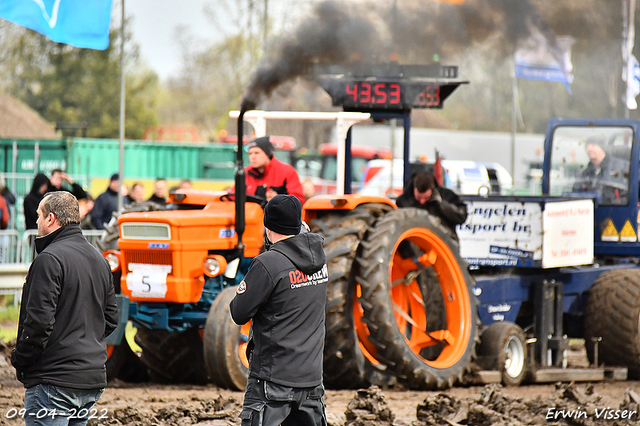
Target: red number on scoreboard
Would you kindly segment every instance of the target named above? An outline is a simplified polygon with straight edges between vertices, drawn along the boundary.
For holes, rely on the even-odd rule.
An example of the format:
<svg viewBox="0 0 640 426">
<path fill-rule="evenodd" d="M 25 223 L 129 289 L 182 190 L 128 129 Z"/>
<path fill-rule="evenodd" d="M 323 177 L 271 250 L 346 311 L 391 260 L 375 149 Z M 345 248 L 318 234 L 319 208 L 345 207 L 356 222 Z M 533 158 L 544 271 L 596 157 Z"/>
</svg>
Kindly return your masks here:
<svg viewBox="0 0 640 426">
<path fill-rule="evenodd" d="M 345 89 L 345 93 L 350 96 L 351 96 L 351 101 L 353 102 L 357 102 L 358 94 L 358 84 L 354 83 L 352 88 L 350 88 L 351 84 L 346 84 Z"/>
</svg>

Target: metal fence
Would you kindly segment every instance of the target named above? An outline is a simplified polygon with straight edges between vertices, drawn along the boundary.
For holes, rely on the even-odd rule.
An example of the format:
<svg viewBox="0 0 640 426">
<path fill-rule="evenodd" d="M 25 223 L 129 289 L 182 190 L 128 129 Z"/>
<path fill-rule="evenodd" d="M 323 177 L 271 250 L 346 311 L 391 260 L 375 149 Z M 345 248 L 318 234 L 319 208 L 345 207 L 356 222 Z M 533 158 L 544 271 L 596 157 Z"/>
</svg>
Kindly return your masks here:
<svg viewBox="0 0 640 426">
<path fill-rule="evenodd" d="M 20 263 L 21 247 L 20 233 L 15 230 L 2 230 L 0 233 L 0 263 Z"/>
</svg>

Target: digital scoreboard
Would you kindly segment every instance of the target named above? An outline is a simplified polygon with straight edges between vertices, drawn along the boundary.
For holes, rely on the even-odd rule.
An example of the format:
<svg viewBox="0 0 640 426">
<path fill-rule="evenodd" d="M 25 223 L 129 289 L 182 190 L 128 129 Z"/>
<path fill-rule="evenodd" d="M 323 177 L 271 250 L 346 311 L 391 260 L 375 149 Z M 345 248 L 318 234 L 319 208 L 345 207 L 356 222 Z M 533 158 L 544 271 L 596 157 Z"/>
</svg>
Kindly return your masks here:
<svg viewBox="0 0 640 426">
<path fill-rule="evenodd" d="M 315 72 L 317 80 L 332 98 L 334 106 L 342 106 L 345 111 L 395 111 L 410 110 L 414 108 L 442 108 L 444 100 L 460 85 L 468 82 L 457 79 L 457 67 L 449 67 L 437 65 L 407 65 L 403 66 L 396 63 L 368 65 L 359 64 L 355 67 L 339 67 L 335 66 L 323 67 L 317 66 Z"/>
</svg>

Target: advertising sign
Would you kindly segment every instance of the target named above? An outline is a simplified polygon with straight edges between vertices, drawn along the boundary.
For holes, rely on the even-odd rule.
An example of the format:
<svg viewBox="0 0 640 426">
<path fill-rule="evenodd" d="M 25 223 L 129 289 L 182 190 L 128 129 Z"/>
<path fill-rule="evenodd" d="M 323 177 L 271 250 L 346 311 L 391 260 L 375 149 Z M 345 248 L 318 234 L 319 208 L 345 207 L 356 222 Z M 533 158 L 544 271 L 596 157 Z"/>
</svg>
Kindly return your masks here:
<svg viewBox="0 0 640 426">
<path fill-rule="evenodd" d="M 581 265 L 593 263 L 594 253 L 593 247 L 594 237 L 594 208 L 592 200 L 575 200 L 577 201 L 548 202 L 543 215 L 543 225 L 544 231 L 542 264 L 543 268 Z"/>
<path fill-rule="evenodd" d="M 467 221 L 458 227 L 457 231 L 460 239 L 460 254 L 471 266 L 534 266 L 535 263 L 539 264 L 542 258 L 542 209 L 539 202 L 532 202 L 487 200 L 485 201 L 467 201 L 469 215 Z"/>
</svg>

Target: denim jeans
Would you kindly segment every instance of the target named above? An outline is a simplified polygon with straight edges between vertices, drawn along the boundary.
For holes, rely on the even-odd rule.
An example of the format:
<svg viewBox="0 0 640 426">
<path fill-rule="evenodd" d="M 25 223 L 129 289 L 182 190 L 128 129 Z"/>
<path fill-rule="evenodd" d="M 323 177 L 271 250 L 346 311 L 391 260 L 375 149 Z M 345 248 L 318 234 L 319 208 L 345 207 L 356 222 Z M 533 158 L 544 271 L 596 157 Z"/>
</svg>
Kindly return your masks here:
<svg viewBox="0 0 640 426">
<path fill-rule="evenodd" d="M 76 389 L 57 386 L 49 384 L 40 384 L 25 389 L 25 422 L 27 426 L 44 425 L 60 426 L 65 425 L 74 425 L 84 426 L 90 418 L 106 418 L 106 410 L 97 410 L 92 408 L 102 395 L 104 388 L 92 389 Z"/>
</svg>

